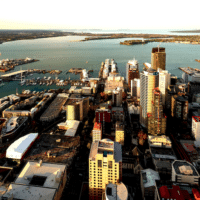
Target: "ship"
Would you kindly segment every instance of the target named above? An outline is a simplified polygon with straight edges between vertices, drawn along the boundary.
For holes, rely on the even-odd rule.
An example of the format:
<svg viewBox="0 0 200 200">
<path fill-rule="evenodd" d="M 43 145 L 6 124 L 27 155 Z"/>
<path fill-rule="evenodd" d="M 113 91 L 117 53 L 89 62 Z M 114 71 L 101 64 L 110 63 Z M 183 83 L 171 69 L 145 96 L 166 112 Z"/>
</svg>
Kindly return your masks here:
<svg viewBox="0 0 200 200">
<path fill-rule="evenodd" d="M 7 142 L 15 138 L 18 134 L 20 132 L 28 125 L 28 117 L 21 117 L 23 116 L 16 117 L 12 116 L 5 124 L 2 128 L 1 134 L 0 137 L 0 142 L 3 143 Z"/>
</svg>

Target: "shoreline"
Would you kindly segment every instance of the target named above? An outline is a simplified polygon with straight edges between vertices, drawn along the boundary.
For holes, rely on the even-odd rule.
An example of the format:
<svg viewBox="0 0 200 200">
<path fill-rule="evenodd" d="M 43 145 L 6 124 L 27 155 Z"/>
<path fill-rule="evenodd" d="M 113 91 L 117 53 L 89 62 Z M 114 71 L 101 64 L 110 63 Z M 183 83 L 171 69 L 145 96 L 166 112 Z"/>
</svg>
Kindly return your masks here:
<svg viewBox="0 0 200 200">
<path fill-rule="evenodd" d="M 128 38 L 140 38 L 145 39 L 145 41 L 133 40 L 126 40 L 122 42 L 119 43 L 122 45 L 129 45 L 142 44 L 146 44 L 150 42 L 170 42 L 174 43 L 195 44 L 200 44 L 200 35 L 188 35 L 184 36 L 180 35 L 158 34 L 141 34 L 143 33 L 137 34 L 120 33 L 116 34 L 105 34 L 81 33 L 72 32 L 50 31 L 7 31 L 1 32 L 0 30 L 0 44 L 2 44 L 5 42 L 9 42 L 21 40 L 34 39 L 38 39 L 49 38 L 65 36 L 85 36 L 85 38 L 80 40 L 70 41 L 71 42 L 83 42 L 93 40 L 117 39 Z M 184 31 L 177 31 L 179 32 L 183 32 Z"/>
</svg>

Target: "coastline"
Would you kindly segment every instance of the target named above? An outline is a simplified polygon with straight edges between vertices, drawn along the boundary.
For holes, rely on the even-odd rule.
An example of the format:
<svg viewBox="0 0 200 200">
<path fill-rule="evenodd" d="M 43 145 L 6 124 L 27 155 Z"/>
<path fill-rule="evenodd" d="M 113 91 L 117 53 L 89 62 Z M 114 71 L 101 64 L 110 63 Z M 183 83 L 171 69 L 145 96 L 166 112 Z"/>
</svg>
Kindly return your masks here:
<svg viewBox="0 0 200 200">
<path fill-rule="evenodd" d="M 133 40 L 125 40 L 124 42 L 120 42 L 121 45 L 129 45 L 142 44 L 146 44 L 150 42 L 170 42 L 174 43 L 195 44 L 200 44 L 200 35 L 188 35 L 184 36 L 180 35 L 158 34 L 148 34 L 144 33 L 136 34 L 123 33 L 109 34 L 103 34 L 99 33 L 97 34 L 91 33 L 87 33 L 81 32 L 83 33 L 73 32 L 51 31 L 13 31 L 9 30 L 11 31 L 0 31 L 0 44 L 2 44 L 5 42 L 17 41 L 19 40 L 36 39 L 49 38 L 65 36 L 85 36 L 85 38 L 80 40 L 72 41 L 70 42 L 83 42 L 93 40 L 117 39 L 126 38 L 140 38 L 145 39 L 145 41 Z M 185 31 L 170 31 L 173 32 L 180 32 L 180 33 Z M 192 31 L 189 32 L 192 33 Z"/>
</svg>

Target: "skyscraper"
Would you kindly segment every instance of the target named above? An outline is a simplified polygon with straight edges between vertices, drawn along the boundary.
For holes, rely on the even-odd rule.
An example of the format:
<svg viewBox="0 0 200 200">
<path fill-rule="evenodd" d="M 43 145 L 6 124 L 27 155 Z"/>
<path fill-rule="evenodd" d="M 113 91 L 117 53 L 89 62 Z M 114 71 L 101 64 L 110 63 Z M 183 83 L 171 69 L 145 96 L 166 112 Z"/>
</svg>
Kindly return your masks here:
<svg viewBox="0 0 200 200">
<path fill-rule="evenodd" d="M 167 96 L 167 89 L 170 84 L 171 79 L 170 78 L 171 74 L 167 72 L 169 71 L 166 70 L 160 70 L 159 75 L 159 87 L 160 91 L 162 94 L 162 104 L 165 108 L 166 94 Z"/>
<path fill-rule="evenodd" d="M 163 115 L 162 96 L 162 95 L 159 89 L 160 88 L 155 88 L 154 90 L 153 88 L 153 92 L 152 97 L 153 95 L 152 104 L 152 113 L 149 113 L 147 114 L 148 118 L 148 133 L 154 135 L 165 134 L 166 128 L 166 117 L 167 116 Z"/>
<path fill-rule="evenodd" d="M 139 66 L 138 61 L 134 59 L 135 60 L 129 60 L 126 66 L 126 80 L 128 84 L 130 90 L 131 86 L 131 80 L 133 80 L 135 78 L 139 78 L 139 68 L 138 70 Z"/>
<path fill-rule="evenodd" d="M 142 126 L 147 127 L 147 113 L 152 113 L 152 107 L 151 103 L 153 99 L 152 90 L 158 86 L 159 77 L 158 72 L 157 72 L 151 68 L 149 68 L 148 71 L 144 71 L 140 73 L 140 110 L 140 122 Z"/>
<path fill-rule="evenodd" d="M 102 198 L 102 193 L 104 193 L 106 188 L 107 183 L 111 183 L 115 184 L 121 182 L 122 178 L 122 150 L 121 146 L 118 142 L 114 142 L 109 139 L 104 139 L 99 141 L 93 142 L 91 148 L 89 158 L 89 199 L 92 200 L 101 200 Z"/>
<path fill-rule="evenodd" d="M 161 47 L 156 47 L 152 49 L 151 58 L 151 67 L 156 70 L 159 68 L 163 70 L 165 70 L 166 61 L 166 57 L 165 48 Z"/>
</svg>

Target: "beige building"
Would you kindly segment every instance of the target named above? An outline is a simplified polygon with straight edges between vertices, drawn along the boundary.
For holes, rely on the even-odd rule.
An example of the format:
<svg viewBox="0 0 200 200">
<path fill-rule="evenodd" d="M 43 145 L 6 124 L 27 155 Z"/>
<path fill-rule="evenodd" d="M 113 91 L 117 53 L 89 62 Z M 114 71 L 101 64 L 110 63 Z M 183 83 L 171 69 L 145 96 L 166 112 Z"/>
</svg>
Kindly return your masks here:
<svg viewBox="0 0 200 200">
<path fill-rule="evenodd" d="M 106 187 L 107 184 L 111 183 L 115 184 L 121 182 L 122 178 L 122 149 L 120 144 L 116 142 L 114 142 L 109 139 L 102 139 L 104 140 L 97 141 L 92 143 L 92 146 L 90 151 L 89 160 L 89 199 L 92 200 L 100 200 L 102 199 L 102 195 L 105 191 Z"/>
<path fill-rule="evenodd" d="M 117 142 L 121 144 L 122 145 L 124 145 L 124 127 L 123 123 L 122 123 L 118 121 L 116 122 L 115 133 L 115 142 Z"/>
<path fill-rule="evenodd" d="M 14 183 L 10 184 L 7 191 L 6 192 L 3 196 L 3 199 L 16 199 L 37 200 L 58 200 L 61 198 L 63 190 L 64 189 L 67 177 L 66 170 L 66 165 L 62 164 L 58 164 L 42 163 L 42 161 L 38 162 L 40 163 L 34 162 L 27 162 L 27 163 L 17 178 Z"/>
</svg>

